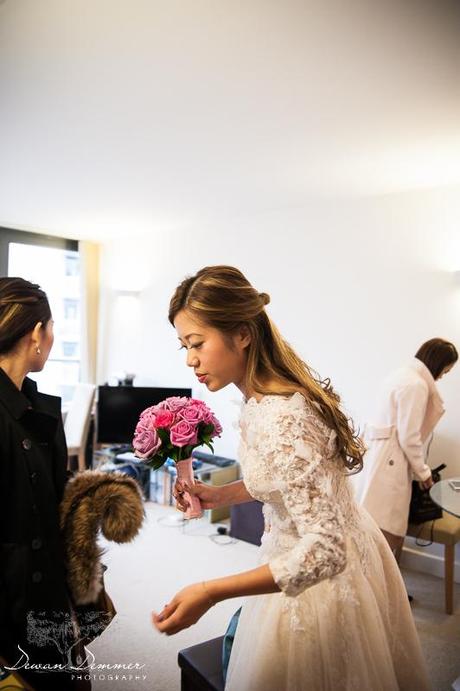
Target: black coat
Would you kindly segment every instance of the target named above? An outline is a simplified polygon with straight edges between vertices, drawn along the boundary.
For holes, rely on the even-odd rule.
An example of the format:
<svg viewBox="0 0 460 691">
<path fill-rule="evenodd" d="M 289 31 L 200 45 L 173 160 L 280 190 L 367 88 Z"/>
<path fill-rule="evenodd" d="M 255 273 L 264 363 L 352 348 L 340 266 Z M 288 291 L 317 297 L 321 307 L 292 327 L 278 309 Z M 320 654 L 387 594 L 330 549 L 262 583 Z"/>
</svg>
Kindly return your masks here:
<svg viewBox="0 0 460 691">
<path fill-rule="evenodd" d="M 20 392 L 0 367 L 0 655 L 13 663 L 17 660 L 18 643 L 31 649 L 31 657 L 41 658 L 45 653 L 49 658 L 50 650 L 38 636 L 36 628 L 32 636 L 27 636 L 27 620 L 36 613 L 41 612 L 52 618 L 68 619 L 70 612 L 58 511 L 66 480 L 67 451 L 61 415 L 61 400 L 56 397 L 38 393 L 35 382 L 26 378 Z M 59 646 L 51 645 L 51 657 L 59 657 Z"/>
</svg>

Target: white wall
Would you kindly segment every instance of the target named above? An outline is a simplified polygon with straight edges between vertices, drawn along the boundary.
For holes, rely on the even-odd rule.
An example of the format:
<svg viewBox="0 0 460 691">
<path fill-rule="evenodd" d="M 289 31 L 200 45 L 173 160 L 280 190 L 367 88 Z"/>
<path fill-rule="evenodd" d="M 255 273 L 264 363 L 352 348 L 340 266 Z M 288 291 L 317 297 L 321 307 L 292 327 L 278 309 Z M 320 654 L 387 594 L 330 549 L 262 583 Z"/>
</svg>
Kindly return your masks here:
<svg viewBox="0 0 460 691">
<path fill-rule="evenodd" d="M 105 245 L 103 254 L 104 324 L 100 366 L 101 382 L 118 370 L 132 370 L 138 374 L 137 384 L 153 385 L 193 386 L 194 393 L 208 401 L 223 423 L 224 435 L 216 444 L 216 452 L 230 456 L 237 454 L 238 434 L 234 425 L 241 396 L 234 387 L 212 395 L 199 385 L 178 349 L 175 331 L 167 321 L 168 302 L 175 287 L 182 278 L 211 263 L 227 263 L 239 266 L 258 289 L 271 294 L 270 314 L 286 338 L 322 376 L 330 376 L 348 411 L 360 426 L 373 417 L 379 385 L 386 374 L 412 356 L 423 341 L 438 335 L 460 345 L 460 282 L 454 271 L 460 270 L 460 189 L 442 189 L 351 201 L 317 202 L 305 208 L 225 221 L 213 227 L 202 227 L 183 232 L 158 234 L 146 239 L 115 241 Z M 430 455 L 431 466 L 443 461 L 449 466 L 444 476 L 460 475 L 460 365 L 438 384 L 448 410 L 438 426 Z M 434 546 L 427 552 L 433 556 L 425 566 L 427 570 L 440 574 L 439 548 Z M 139 297 L 117 296 L 116 289 L 141 290 Z M 354 479 L 358 493 L 364 475 Z"/>
<path fill-rule="evenodd" d="M 460 343 L 460 285 L 454 273 L 460 266 L 460 246 L 458 190 L 442 190 L 347 202 L 317 203 L 308 208 L 243 219 L 179 233 L 160 234 L 144 240 L 109 242 L 104 249 L 104 271 L 106 338 L 101 355 L 101 380 L 120 369 L 134 370 L 143 383 L 197 386 L 192 373 L 186 369 L 183 354 L 178 352 L 175 332 L 166 320 L 170 296 L 179 281 L 206 264 L 231 263 L 242 269 L 258 289 L 271 293 L 270 314 L 289 341 L 322 376 L 330 376 L 350 412 L 361 425 L 371 417 L 376 403 L 376 389 L 387 372 L 412 356 L 423 341 L 437 335 Z M 458 425 L 460 366 L 438 384 L 448 409 L 438 428 L 432 448 L 433 460 L 447 460 L 450 472 L 460 474 L 460 433 Z M 227 403 L 240 395 L 234 390 L 211 396 L 221 413 L 227 418 Z M 236 433 L 228 426 L 218 449 L 229 454 L 236 453 Z M 140 297 L 116 297 L 116 289 L 141 289 Z"/>
</svg>

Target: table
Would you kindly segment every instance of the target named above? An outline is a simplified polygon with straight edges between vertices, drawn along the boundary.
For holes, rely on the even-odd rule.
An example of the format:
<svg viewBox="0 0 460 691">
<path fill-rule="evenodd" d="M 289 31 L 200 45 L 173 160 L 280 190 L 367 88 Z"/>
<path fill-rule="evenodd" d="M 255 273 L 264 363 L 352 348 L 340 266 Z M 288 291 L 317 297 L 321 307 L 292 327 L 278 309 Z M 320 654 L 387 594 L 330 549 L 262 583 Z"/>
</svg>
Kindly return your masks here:
<svg viewBox="0 0 460 691">
<path fill-rule="evenodd" d="M 433 485 L 430 490 L 430 496 L 433 501 L 445 511 L 457 517 L 460 517 L 460 492 L 453 489 L 449 484 L 450 479 L 460 481 L 460 477 L 456 477 L 440 481 Z"/>
<path fill-rule="evenodd" d="M 460 481 L 460 477 L 454 477 L 435 483 L 430 490 L 430 498 L 445 511 L 457 517 L 460 517 L 460 492 L 453 489 L 449 484 L 449 480 L 455 480 Z M 453 682 L 452 687 L 457 691 L 460 689 L 460 676 Z"/>
<path fill-rule="evenodd" d="M 108 472 L 106 473 L 120 472 L 134 479 L 139 485 L 142 491 L 145 501 L 150 499 L 151 485 L 150 483 L 151 473 L 150 469 L 131 453 L 119 454 L 103 452 L 96 452 L 93 458 L 93 467 L 97 467 L 97 471 Z"/>
</svg>

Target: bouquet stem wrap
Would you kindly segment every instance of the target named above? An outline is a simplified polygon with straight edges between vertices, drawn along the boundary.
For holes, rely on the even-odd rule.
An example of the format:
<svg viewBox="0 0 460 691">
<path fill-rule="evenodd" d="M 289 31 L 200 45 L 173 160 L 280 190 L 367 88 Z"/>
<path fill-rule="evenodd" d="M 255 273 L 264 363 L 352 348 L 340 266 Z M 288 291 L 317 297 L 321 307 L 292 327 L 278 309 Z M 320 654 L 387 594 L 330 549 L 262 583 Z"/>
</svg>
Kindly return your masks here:
<svg viewBox="0 0 460 691">
<path fill-rule="evenodd" d="M 177 478 L 182 484 L 185 483 L 190 486 L 195 484 L 194 474 L 193 476 L 192 457 L 176 462 Z M 189 493 L 190 492 L 185 491 L 183 496 L 189 504 L 189 506 L 185 513 L 185 518 L 187 519 L 200 518 L 203 514 L 200 501 L 198 497 Z"/>
</svg>

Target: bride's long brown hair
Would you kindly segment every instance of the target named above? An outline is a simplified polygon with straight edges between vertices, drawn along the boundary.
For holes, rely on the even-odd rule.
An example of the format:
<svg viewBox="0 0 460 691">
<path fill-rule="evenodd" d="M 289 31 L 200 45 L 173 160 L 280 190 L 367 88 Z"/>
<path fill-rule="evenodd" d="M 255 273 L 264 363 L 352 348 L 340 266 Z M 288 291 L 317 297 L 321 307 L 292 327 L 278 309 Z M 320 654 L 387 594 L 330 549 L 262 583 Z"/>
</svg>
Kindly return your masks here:
<svg viewBox="0 0 460 691">
<path fill-rule="evenodd" d="M 266 312 L 265 307 L 270 301 L 268 294 L 258 292 L 238 269 L 224 265 L 204 267 L 193 276 L 185 279 L 177 288 L 170 302 L 169 320 L 173 326 L 176 315 L 185 308 L 195 320 L 229 335 L 243 325 L 247 328 L 251 336 L 248 352 L 246 382 L 249 388 L 262 395 L 276 394 L 289 395 L 299 390 L 307 400 L 314 405 L 325 424 L 336 433 L 337 452 L 348 470 L 358 472 L 362 469 L 365 447 L 354 428 L 353 423 L 340 408 L 340 397 L 333 389 L 329 379 L 322 379 L 301 359 L 284 339 Z M 276 391 L 268 384 L 274 380 L 277 384 Z"/>
</svg>

